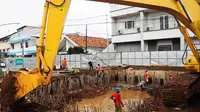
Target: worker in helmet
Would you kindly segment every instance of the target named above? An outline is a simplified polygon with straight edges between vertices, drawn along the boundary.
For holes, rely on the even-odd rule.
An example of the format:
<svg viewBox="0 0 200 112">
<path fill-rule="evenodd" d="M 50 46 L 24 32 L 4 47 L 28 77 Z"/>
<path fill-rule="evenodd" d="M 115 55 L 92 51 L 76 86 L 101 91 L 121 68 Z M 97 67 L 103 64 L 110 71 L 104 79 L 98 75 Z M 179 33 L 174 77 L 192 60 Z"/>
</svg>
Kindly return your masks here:
<svg viewBox="0 0 200 112">
<path fill-rule="evenodd" d="M 111 99 L 114 101 L 115 105 L 115 112 L 122 112 L 122 107 L 124 107 L 124 105 L 121 100 L 120 92 L 120 88 L 117 87 L 115 90 L 116 90 L 116 93 L 111 96 Z"/>
<path fill-rule="evenodd" d="M 65 57 L 63 61 L 62 59 L 62 69 L 66 69 L 67 67 L 67 62 Z"/>
<path fill-rule="evenodd" d="M 102 69 L 102 68 L 99 63 L 96 68 L 97 71 L 101 71 Z"/>
<path fill-rule="evenodd" d="M 144 87 L 144 85 L 146 82 L 142 80 L 137 86 L 139 87 L 140 91 L 143 91 Z"/>
<path fill-rule="evenodd" d="M 100 75 L 102 71 L 102 68 L 99 63 L 98 66 L 96 68 L 97 74 Z"/>
<path fill-rule="evenodd" d="M 145 72 L 145 79 L 148 84 L 150 76 L 150 75 L 148 71 L 148 68 Z"/>
<path fill-rule="evenodd" d="M 172 81 L 173 79 L 173 75 L 171 73 L 169 76 L 169 81 Z"/>
</svg>

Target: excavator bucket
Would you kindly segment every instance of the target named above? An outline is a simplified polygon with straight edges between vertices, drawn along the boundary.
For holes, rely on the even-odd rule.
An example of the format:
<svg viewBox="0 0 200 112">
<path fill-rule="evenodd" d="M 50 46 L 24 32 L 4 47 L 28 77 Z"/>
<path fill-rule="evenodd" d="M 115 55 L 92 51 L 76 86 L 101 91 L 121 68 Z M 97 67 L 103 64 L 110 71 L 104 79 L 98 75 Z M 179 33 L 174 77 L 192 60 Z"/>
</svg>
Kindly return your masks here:
<svg viewBox="0 0 200 112">
<path fill-rule="evenodd" d="M 40 73 L 36 70 L 31 71 L 25 70 L 18 70 L 20 71 L 12 72 L 12 71 L 10 72 L 3 78 L 1 86 L 1 95 L 2 99 L 1 100 L 1 104 L 3 104 L 3 106 L 11 106 L 13 103 L 22 98 L 26 95 L 32 91 L 40 85 L 41 85 L 42 81 L 42 77 Z"/>
</svg>

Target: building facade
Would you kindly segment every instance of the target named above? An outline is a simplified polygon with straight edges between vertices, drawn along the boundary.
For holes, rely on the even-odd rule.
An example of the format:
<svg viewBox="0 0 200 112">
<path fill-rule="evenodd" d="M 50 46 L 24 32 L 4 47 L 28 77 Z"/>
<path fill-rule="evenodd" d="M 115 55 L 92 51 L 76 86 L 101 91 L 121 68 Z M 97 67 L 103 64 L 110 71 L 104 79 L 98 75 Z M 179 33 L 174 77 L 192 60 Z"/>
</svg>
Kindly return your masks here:
<svg viewBox="0 0 200 112">
<path fill-rule="evenodd" d="M 109 52 L 121 52 L 142 51 L 167 51 L 180 50 L 184 50 L 187 43 L 186 43 L 182 34 L 179 30 L 175 18 L 171 15 L 167 13 L 148 9 L 121 5 L 111 4 L 110 7 L 110 13 L 112 21 L 112 44 L 107 48 Z M 194 43 L 199 44 L 199 41 L 195 38 L 193 33 L 189 31 L 190 36 L 193 37 Z"/>
<path fill-rule="evenodd" d="M 11 36 L 9 42 L 9 43 L 11 47 L 12 48 L 8 51 L 8 55 L 11 56 L 35 56 L 36 52 L 36 47 L 38 40 L 38 36 L 34 36 L 37 35 L 39 35 L 40 29 L 40 27 L 28 26 L 24 26 L 17 29 L 17 32 L 12 35 Z"/>
<path fill-rule="evenodd" d="M 7 54 L 11 57 L 19 57 L 23 56 L 28 57 L 36 56 L 36 46 L 39 40 L 40 28 L 41 27 L 28 26 L 24 26 L 17 29 L 17 32 L 14 33 L 10 36 L 9 43 L 10 48 Z M 74 35 L 70 35 L 62 34 L 62 36 L 59 45 L 58 52 L 66 52 L 70 47 L 79 46 L 85 49 L 86 44 L 86 37 L 84 36 Z M 94 54 L 94 53 L 103 51 L 107 46 L 107 42 L 104 38 L 90 37 L 88 35 L 87 42 L 87 46 L 88 44 L 87 51 Z"/>
<path fill-rule="evenodd" d="M 10 47 L 9 41 L 10 37 L 12 34 L 8 35 L 4 37 L 0 38 L 0 52 L 3 53 L 7 53 L 9 51 Z"/>
</svg>

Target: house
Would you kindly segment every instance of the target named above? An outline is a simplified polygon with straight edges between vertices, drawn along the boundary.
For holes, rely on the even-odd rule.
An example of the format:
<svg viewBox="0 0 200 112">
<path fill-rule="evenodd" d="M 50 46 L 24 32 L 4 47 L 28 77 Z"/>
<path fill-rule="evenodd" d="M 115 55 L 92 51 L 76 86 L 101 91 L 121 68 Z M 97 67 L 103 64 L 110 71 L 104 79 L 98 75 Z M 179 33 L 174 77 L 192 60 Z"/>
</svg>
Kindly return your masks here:
<svg viewBox="0 0 200 112">
<path fill-rule="evenodd" d="M 35 56 L 36 52 L 36 46 L 38 41 L 38 37 L 33 35 L 38 35 L 40 31 L 40 27 L 30 26 L 23 26 L 19 28 L 18 28 L 16 33 L 12 35 L 11 36 L 9 41 L 11 48 L 8 52 L 8 55 L 11 56 L 23 56 L 21 55 L 28 56 Z"/>
<path fill-rule="evenodd" d="M 1 38 L 0 39 L 0 52 L 3 53 L 7 53 L 10 48 L 10 44 L 8 42 L 10 38 L 10 37 L 12 34 L 5 36 Z"/>
<path fill-rule="evenodd" d="M 82 47 L 84 50 L 86 47 L 86 38 L 85 36 L 81 36 L 77 34 L 76 35 L 72 35 L 68 34 L 66 35 L 65 35 L 62 39 L 59 49 L 59 51 L 64 52 L 65 52 L 69 49 L 68 48 L 76 46 Z M 101 37 L 94 37 L 88 36 L 87 39 L 87 51 L 90 53 L 95 54 L 97 52 L 102 52 L 108 45 L 109 44 L 106 39 L 105 39 Z M 62 51 L 61 49 L 62 47 Z"/>
<path fill-rule="evenodd" d="M 116 52 L 120 52 L 141 51 L 167 51 L 180 50 L 184 50 L 187 43 L 186 43 L 182 34 L 179 30 L 175 18 L 171 15 L 167 13 L 144 8 L 133 7 L 129 6 L 112 4 L 110 6 L 110 16 L 112 20 L 112 44 L 108 45 L 110 46 L 103 51 Z M 199 44 L 199 42 L 192 32 L 189 31 L 189 33 L 195 43 Z"/>
<path fill-rule="evenodd" d="M 29 26 L 23 26 L 19 28 L 18 27 L 17 32 L 10 36 L 9 43 L 11 47 L 7 54 L 10 56 L 23 56 L 27 57 L 36 56 L 36 46 L 39 40 L 40 28 L 41 27 Z M 65 52 L 67 51 L 69 47 L 79 46 L 85 48 L 85 42 L 86 44 L 85 38 L 86 40 L 85 36 L 71 35 L 62 34 L 59 47 L 58 52 Z M 88 51 L 91 53 L 99 52 L 106 48 L 107 46 L 107 42 L 104 38 L 88 37 Z"/>
</svg>

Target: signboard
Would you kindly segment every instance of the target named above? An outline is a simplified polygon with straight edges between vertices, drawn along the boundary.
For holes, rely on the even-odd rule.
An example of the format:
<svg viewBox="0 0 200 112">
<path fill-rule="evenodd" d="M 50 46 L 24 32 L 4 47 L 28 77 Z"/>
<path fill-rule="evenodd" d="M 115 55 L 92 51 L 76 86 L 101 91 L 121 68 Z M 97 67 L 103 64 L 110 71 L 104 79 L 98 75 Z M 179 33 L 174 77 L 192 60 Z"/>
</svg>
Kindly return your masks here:
<svg viewBox="0 0 200 112">
<path fill-rule="evenodd" d="M 24 63 L 24 62 L 23 58 L 19 58 L 15 59 L 15 64 L 18 65 L 23 65 Z"/>
<path fill-rule="evenodd" d="M 5 67 L 7 65 L 4 63 L 0 63 L 1 68 L 2 67 Z"/>
</svg>

